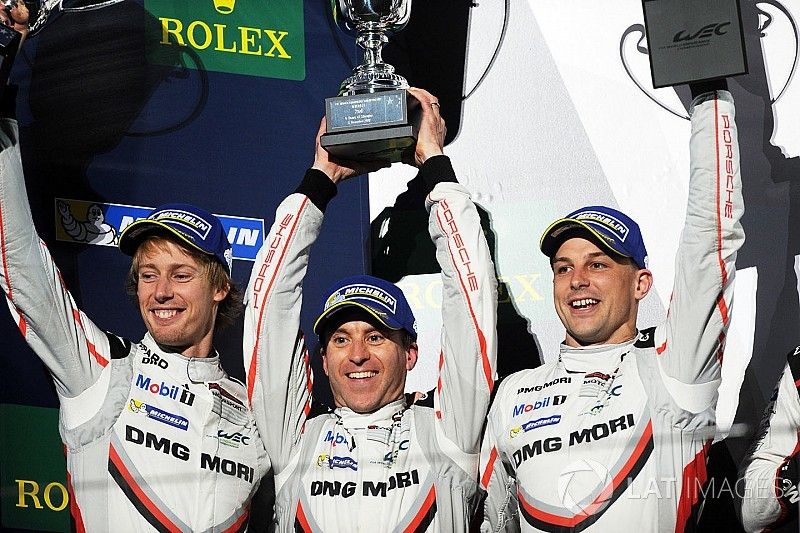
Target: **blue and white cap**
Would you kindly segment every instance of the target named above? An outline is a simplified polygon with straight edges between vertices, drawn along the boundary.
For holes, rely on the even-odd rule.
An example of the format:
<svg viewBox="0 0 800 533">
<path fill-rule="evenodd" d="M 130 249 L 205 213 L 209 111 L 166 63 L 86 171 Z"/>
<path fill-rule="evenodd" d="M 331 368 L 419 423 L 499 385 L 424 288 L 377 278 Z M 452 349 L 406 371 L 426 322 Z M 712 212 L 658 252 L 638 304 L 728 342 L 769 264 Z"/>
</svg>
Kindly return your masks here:
<svg viewBox="0 0 800 533">
<path fill-rule="evenodd" d="M 182 242 L 206 254 L 214 256 L 226 269 L 230 276 L 232 269 L 232 249 L 222 225 L 218 218 L 205 210 L 189 204 L 166 204 L 154 209 L 146 218 L 133 222 L 124 229 L 119 239 L 119 248 L 123 253 L 133 256 L 141 242 L 147 237 L 154 234 L 168 234 L 176 236 Z"/>
<path fill-rule="evenodd" d="M 587 206 L 573 212 L 561 219 L 554 221 L 544 232 L 540 241 L 540 249 L 547 256 L 552 258 L 558 250 L 562 243 L 572 237 L 585 237 L 612 252 L 618 255 L 629 258 L 640 268 L 647 268 L 648 256 L 638 224 L 622 212 L 606 206 Z"/>
<path fill-rule="evenodd" d="M 336 313 L 344 308 L 355 306 L 365 311 L 388 328 L 394 330 L 406 330 L 416 342 L 417 336 L 416 322 L 412 311 L 401 289 L 394 284 L 382 279 L 367 275 L 359 275 L 343 279 L 337 282 L 326 291 L 320 314 L 315 323 L 313 329 L 318 336 L 322 334 L 325 323 Z"/>
</svg>

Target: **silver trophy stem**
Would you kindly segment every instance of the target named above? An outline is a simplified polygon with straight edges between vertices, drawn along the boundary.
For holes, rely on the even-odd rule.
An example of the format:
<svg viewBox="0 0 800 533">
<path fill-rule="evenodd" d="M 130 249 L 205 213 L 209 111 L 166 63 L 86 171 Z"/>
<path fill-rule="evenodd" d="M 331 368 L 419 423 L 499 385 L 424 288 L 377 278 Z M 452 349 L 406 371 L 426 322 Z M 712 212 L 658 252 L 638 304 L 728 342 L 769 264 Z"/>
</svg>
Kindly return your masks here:
<svg viewBox="0 0 800 533">
<path fill-rule="evenodd" d="M 365 23 L 366 27 L 360 28 L 357 42 L 364 50 L 364 62 L 354 68 L 353 75 L 343 81 L 340 88 L 339 95 L 346 95 L 365 94 L 389 90 L 406 89 L 409 85 L 405 78 L 395 73 L 394 67 L 382 61 L 382 48 L 388 41 L 385 31 Z"/>
<path fill-rule="evenodd" d="M 371 67 L 375 67 L 379 64 L 383 64 L 382 55 L 382 48 L 389 41 L 384 33 L 377 31 L 367 31 L 359 34 L 356 43 L 364 49 L 364 62 L 358 66 Z"/>
</svg>

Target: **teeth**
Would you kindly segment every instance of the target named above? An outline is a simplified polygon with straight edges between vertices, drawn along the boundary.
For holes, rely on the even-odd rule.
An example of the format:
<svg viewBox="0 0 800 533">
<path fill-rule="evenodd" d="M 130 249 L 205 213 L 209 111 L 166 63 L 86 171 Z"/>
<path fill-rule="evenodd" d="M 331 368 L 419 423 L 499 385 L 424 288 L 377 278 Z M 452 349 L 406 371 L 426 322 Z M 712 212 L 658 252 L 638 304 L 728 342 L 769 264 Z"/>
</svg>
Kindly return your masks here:
<svg viewBox="0 0 800 533">
<path fill-rule="evenodd" d="M 590 299 L 585 299 L 577 300 L 571 303 L 572 307 L 575 308 L 582 308 L 599 303 L 597 300 L 589 298 Z"/>
<path fill-rule="evenodd" d="M 378 372 L 370 371 L 363 371 L 361 372 L 355 372 L 347 374 L 348 377 L 352 379 L 362 379 L 372 377 L 378 374 L 376 373 Z"/>
<path fill-rule="evenodd" d="M 177 314 L 177 310 L 155 310 L 154 313 L 158 318 L 163 319 L 168 319 L 173 317 Z"/>
</svg>

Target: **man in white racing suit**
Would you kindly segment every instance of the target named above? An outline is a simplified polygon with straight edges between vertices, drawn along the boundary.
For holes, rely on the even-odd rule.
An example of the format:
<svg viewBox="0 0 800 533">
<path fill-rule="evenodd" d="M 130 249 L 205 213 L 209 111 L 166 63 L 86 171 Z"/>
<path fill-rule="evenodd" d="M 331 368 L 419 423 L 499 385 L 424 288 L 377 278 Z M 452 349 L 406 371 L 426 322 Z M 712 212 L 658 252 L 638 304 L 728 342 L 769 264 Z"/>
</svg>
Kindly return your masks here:
<svg viewBox="0 0 800 533">
<path fill-rule="evenodd" d="M 27 198 L 20 153 L 17 121 L 10 112 L 0 117 L 0 285 L 21 333 L 52 375 L 60 403 L 59 430 L 66 449 L 70 509 L 76 531 L 122 531 L 239 532 L 247 529 L 250 499 L 270 465 L 247 402 L 245 386 L 227 376 L 212 343 L 215 330 L 224 319 L 230 320 L 239 306 L 232 293 L 230 246 L 218 218 L 191 205 L 175 204 L 155 209 L 148 218 L 129 225 L 121 236 L 120 249 L 134 258 L 128 282 L 149 333 L 137 344 L 104 331 L 76 306 L 46 246 L 36 233 Z M 13 90 L 5 90 L 3 107 L 13 108 Z"/>
<path fill-rule="evenodd" d="M 639 332 L 636 327 L 638 304 L 653 286 L 645 248 L 637 223 L 618 211 L 601 205 L 582 208 L 557 221 L 544 231 L 540 246 L 552 265 L 555 309 L 567 332 L 556 360 L 509 376 L 500 385 L 488 418 L 481 458 L 481 485 L 488 491 L 483 529 L 487 531 L 619 531 L 635 528 L 639 531 L 683 531 L 695 524 L 706 476 L 706 456 L 714 435 L 714 411 L 726 330 L 729 322 L 735 257 L 744 237 L 739 221 L 743 211 L 733 101 L 723 81 L 692 88 L 689 202 L 676 262 L 676 279 L 665 323 Z"/>
<path fill-rule="evenodd" d="M 736 487 L 735 495 L 742 523 L 746 531 L 770 530 L 797 518 L 800 499 L 800 474 L 797 463 L 800 452 L 800 345 L 788 354 L 787 363 L 764 414 L 761 425 L 753 444 L 740 467 L 740 480 Z"/>
<path fill-rule="evenodd" d="M 413 314 L 398 286 L 370 276 L 359 276 L 340 281 L 326 298 L 314 330 L 320 335 L 324 368 L 329 378 L 336 409 L 310 419 L 311 383 L 307 351 L 299 328 L 302 288 L 310 248 L 319 233 L 326 204 L 335 194 L 338 181 L 359 173 L 360 168 L 331 160 L 318 144 L 315 161 L 299 188 L 280 205 L 267 241 L 271 245 L 255 260 L 259 275 L 251 280 L 246 299 L 246 332 L 263 332 L 245 352 L 248 393 L 275 470 L 276 520 L 279 531 L 371 532 L 390 531 L 464 531 L 478 506 L 479 492 L 477 480 L 480 439 L 495 375 L 496 282 L 492 262 L 475 207 L 465 189 L 458 184 L 448 158 L 441 154 L 445 130 L 436 101 L 425 90 L 409 89 L 422 105 L 422 121 L 414 158 L 428 186 L 429 229 L 442 271 L 443 326 L 436 392 L 415 404 L 403 394 L 406 376 L 417 360 L 416 330 Z"/>
</svg>

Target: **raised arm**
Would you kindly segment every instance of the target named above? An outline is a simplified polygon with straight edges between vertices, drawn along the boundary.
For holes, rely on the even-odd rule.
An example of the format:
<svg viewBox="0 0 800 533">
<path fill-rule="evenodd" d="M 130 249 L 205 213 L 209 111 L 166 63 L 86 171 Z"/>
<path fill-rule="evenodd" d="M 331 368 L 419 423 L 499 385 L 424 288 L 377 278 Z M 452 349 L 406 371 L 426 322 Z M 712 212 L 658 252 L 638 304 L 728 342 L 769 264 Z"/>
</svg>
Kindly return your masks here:
<svg viewBox="0 0 800 533">
<path fill-rule="evenodd" d="M 308 353 L 300 325 L 300 312 L 302 301 L 302 284 L 306 274 L 310 249 L 318 236 L 327 204 L 336 195 L 336 182 L 378 168 L 384 164 L 363 166 L 350 162 L 329 160 L 327 153 L 319 146 L 319 137 L 326 129 L 324 119 L 318 132 L 315 160 L 297 190 L 282 202 L 276 211 L 275 220 L 256 258 L 245 295 L 244 366 L 247 377 L 247 393 L 263 440 L 277 475 L 287 467 L 299 442 L 310 409 L 312 379 Z"/>
<path fill-rule="evenodd" d="M 79 395 L 97 381 L 109 361 L 109 338 L 78 309 L 44 243 L 37 234 L 33 222 L 26 192 L 19 146 L 18 126 L 14 118 L 0 118 L 0 282 L 13 317 L 26 341 L 46 365 L 53 377 L 62 402 Z M 7 88 L 3 96 L 4 117 L 12 115 L 14 91 Z"/>
<path fill-rule="evenodd" d="M 300 327 L 300 312 L 302 300 L 302 285 L 306 272 L 310 248 L 319 234 L 326 204 L 337 193 L 333 182 L 319 170 L 310 169 L 296 191 L 282 202 L 276 211 L 275 220 L 256 258 L 245 295 L 244 364 L 247 376 L 247 393 L 263 440 L 277 474 L 286 467 L 299 440 L 311 405 L 311 382 L 309 356 Z"/>
<path fill-rule="evenodd" d="M 496 329 L 497 285 L 488 245 L 481 228 L 479 214 L 466 189 L 457 182 L 449 159 L 440 154 L 444 138 L 444 129 L 437 105 L 433 105 L 432 96 L 424 91 L 415 91 L 413 95 L 420 100 L 423 111 L 417 150 L 417 162 L 422 164 L 420 171 L 422 179 L 433 189 L 426 199 L 426 207 L 429 212 L 429 231 L 436 248 L 436 256 L 442 271 L 442 311 L 443 325 L 438 381 L 435 397 L 436 419 L 445 436 L 463 452 L 477 455 L 496 373 Z"/>
<path fill-rule="evenodd" d="M 736 254 L 745 239 L 740 220 L 744 210 L 741 187 L 738 140 L 733 101 L 728 90 L 717 90 L 696 95 L 690 108 L 691 118 L 690 163 L 691 171 L 686 219 L 676 259 L 676 275 L 666 325 L 656 331 L 656 346 L 662 371 L 666 374 L 674 396 L 694 398 L 698 404 L 687 407 L 692 410 L 703 409 L 711 403 L 716 394 L 715 382 L 720 378 L 720 367 L 732 304 Z M 705 393 L 681 391 L 681 386 L 691 384 L 707 384 Z M 693 94 L 700 91 L 693 87 Z"/>
<path fill-rule="evenodd" d="M 797 462 L 800 451 L 800 402 L 797 383 L 800 378 L 800 346 L 789 355 L 789 360 L 771 400 L 767 407 L 755 440 L 740 468 L 740 481 L 737 485 L 736 497 L 742 523 L 746 531 L 757 531 L 777 526 L 797 516 L 800 493 L 798 486 L 800 479 Z"/>
</svg>

